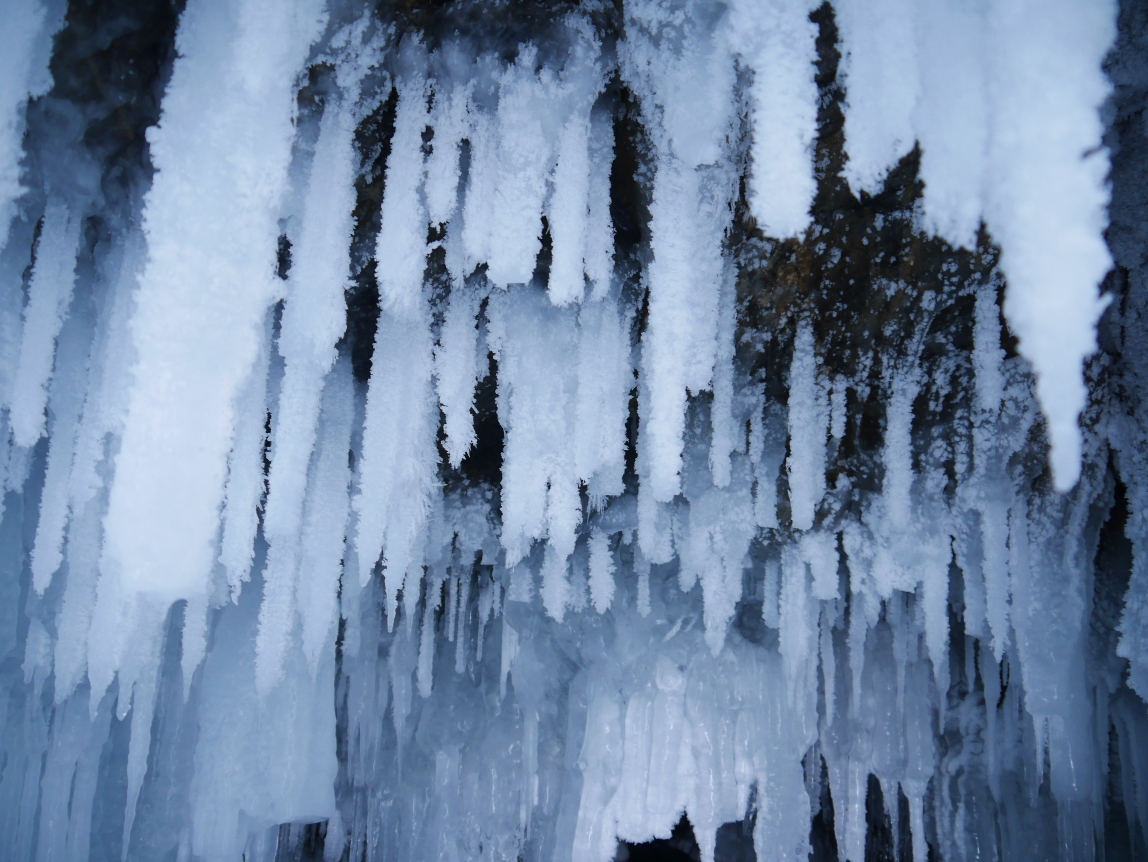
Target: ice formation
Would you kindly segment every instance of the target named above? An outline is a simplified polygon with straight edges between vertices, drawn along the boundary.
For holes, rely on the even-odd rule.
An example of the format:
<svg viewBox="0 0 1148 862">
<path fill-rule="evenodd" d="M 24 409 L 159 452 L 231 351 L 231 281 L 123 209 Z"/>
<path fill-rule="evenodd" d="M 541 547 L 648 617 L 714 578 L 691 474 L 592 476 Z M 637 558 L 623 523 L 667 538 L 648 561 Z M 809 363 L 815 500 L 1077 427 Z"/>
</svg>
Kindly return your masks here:
<svg viewBox="0 0 1148 862">
<path fill-rule="evenodd" d="M 0 856 L 32 862 L 163 860 L 612 860 L 651 840 L 690 847 L 696 860 L 1120 860 L 1148 855 L 1148 187 L 1148 6 L 1141 0 L 586 0 L 477 0 L 373 5 L 353 0 L 6 1 L 0 9 Z"/>
</svg>

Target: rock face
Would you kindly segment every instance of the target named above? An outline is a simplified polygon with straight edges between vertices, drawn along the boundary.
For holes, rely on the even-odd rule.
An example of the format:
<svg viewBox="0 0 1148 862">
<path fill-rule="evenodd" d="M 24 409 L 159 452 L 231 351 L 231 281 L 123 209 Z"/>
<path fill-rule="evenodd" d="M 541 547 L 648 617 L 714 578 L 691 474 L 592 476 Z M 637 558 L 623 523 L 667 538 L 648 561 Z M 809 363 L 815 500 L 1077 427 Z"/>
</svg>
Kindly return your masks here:
<svg viewBox="0 0 1148 862">
<path fill-rule="evenodd" d="M 0 46 L 0 841 L 14 860 L 606 860 L 1135 859 L 1148 855 L 1148 426 L 1148 222 L 1148 7 L 1143 3 L 857 0 L 630 0 L 608 3 L 190 0 L 186 2 L 12 0 Z"/>
</svg>

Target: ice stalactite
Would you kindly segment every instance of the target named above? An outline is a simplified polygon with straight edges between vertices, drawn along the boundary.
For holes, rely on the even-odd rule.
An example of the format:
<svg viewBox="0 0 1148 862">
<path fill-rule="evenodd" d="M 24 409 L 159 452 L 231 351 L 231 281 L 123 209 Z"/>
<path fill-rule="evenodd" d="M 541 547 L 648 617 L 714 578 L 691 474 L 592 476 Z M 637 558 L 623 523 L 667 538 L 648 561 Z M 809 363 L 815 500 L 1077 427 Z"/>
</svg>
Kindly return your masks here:
<svg viewBox="0 0 1148 862">
<path fill-rule="evenodd" d="M 612 860 L 626 844 L 693 839 L 700 860 L 910 859 L 1134 859 L 1148 848 L 1148 626 L 1145 386 L 1142 102 L 1148 57 L 1143 4 L 836 0 L 627 0 L 623 3 L 393 4 L 192 0 L 168 13 L 169 34 L 127 0 L 85 4 L 12 0 L 0 45 L 0 843 L 20 860 Z"/>
<path fill-rule="evenodd" d="M 28 101 L 43 95 L 51 88 L 51 76 L 48 68 L 52 38 L 63 23 L 61 3 L 43 3 L 38 0 L 17 0 L 4 11 L 6 21 L 0 70 L 0 185 L 0 250 L 6 246 L 11 224 L 16 215 L 17 201 L 26 189 L 21 184 L 20 167 L 25 121 L 25 107 Z"/>
</svg>

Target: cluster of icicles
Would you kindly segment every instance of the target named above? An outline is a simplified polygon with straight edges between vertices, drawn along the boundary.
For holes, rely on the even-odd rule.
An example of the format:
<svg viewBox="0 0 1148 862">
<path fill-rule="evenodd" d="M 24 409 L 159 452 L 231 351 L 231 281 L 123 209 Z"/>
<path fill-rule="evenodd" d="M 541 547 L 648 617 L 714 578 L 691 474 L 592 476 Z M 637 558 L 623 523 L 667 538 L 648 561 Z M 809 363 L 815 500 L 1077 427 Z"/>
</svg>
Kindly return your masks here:
<svg viewBox="0 0 1148 862">
<path fill-rule="evenodd" d="M 37 0 L 11 0 L 0 39 L 0 448 L 7 505 L 0 531 L 0 649 L 22 668 L 4 679 L 0 841 L 14 859 L 274 859 L 287 823 L 326 822 L 326 858 L 612 860 L 619 842 L 667 836 L 684 811 L 709 861 L 720 826 L 753 815 L 757 860 L 804 860 L 827 780 L 841 859 L 865 857 L 867 777 L 877 776 L 894 822 L 907 810 L 912 859 L 1037 858 L 1090 859 L 1107 779 L 1109 718 L 1082 671 L 1096 533 L 1089 507 L 1113 494 L 1077 421 L 1106 269 L 1102 58 L 1114 36 L 1111 4 L 886 0 L 834 2 L 844 61 L 849 184 L 870 193 L 916 141 L 922 146 L 922 224 L 955 245 L 971 245 L 982 219 L 1003 249 L 1007 315 L 1030 367 L 1002 353 L 997 283 L 976 287 L 974 413 L 946 454 L 913 459 L 913 405 L 923 381 L 914 354 L 888 361 L 883 490 L 845 511 L 847 483 L 826 489 L 827 455 L 844 433 L 851 382 L 822 375 L 810 322 L 797 323 L 783 404 L 735 366 L 736 267 L 725 245 L 742 171 L 748 171 L 750 208 L 766 236 L 799 237 L 810 224 L 817 110 L 815 27 L 807 0 L 624 3 L 624 39 L 605 40 L 578 14 L 555 22 L 547 43 L 521 45 L 511 61 L 461 40 L 436 48 L 324 0 L 189 0 L 179 25 L 176 58 L 148 148 L 155 173 L 134 227 L 109 248 L 87 249 L 83 225 L 93 202 L 20 186 L 24 103 L 51 88 L 46 62 L 59 20 Z M 364 169 L 354 135 L 395 91 L 375 264 L 380 306 L 368 385 L 355 379 L 344 341 L 357 180 Z M 649 258 L 634 292 L 617 271 L 610 203 L 616 106 L 601 94 L 615 75 L 636 96 L 649 146 Z M 496 360 L 498 421 L 504 431 L 500 486 L 442 487 L 439 450 L 457 468 L 475 445 L 474 391 Z M 1119 712 L 1130 820 L 1148 824 L 1137 740 L 1148 730 L 1139 701 Z M 1058 491 L 1033 492 L 1009 458 L 1025 448 L 1043 410 Z M 308 67 L 330 70 L 320 112 L 297 117 L 297 93 Z M 637 402 L 635 481 L 627 481 L 627 423 Z M 442 253 L 450 291 L 431 290 L 428 257 Z M 959 612 L 966 637 L 955 660 L 949 627 Z M 276 274 L 281 233 L 292 249 L 285 280 Z M 544 284 L 536 277 L 545 221 L 549 260 Z M 941 741 L 952 720 L 975 746 Z M 730 625 L 749 606 L 760 623 Z"/>
</svg>

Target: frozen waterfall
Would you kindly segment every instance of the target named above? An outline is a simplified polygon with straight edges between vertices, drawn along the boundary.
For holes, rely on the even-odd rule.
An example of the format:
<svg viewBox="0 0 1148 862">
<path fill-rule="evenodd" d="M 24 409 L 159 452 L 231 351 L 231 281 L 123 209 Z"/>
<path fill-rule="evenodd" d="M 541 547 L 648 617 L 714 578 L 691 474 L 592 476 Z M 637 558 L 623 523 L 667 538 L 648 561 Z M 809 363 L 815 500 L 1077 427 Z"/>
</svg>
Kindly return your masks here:
<svg viewBox="0 0 1148 862">
<path fill-rule="evenodd" d="M 1118 862 L 1148 857 L 1148 0 L 0 0 L 0 857 L 18 862 L 598 862 L 687 857 L 697 862 Z"/>
</svg>

